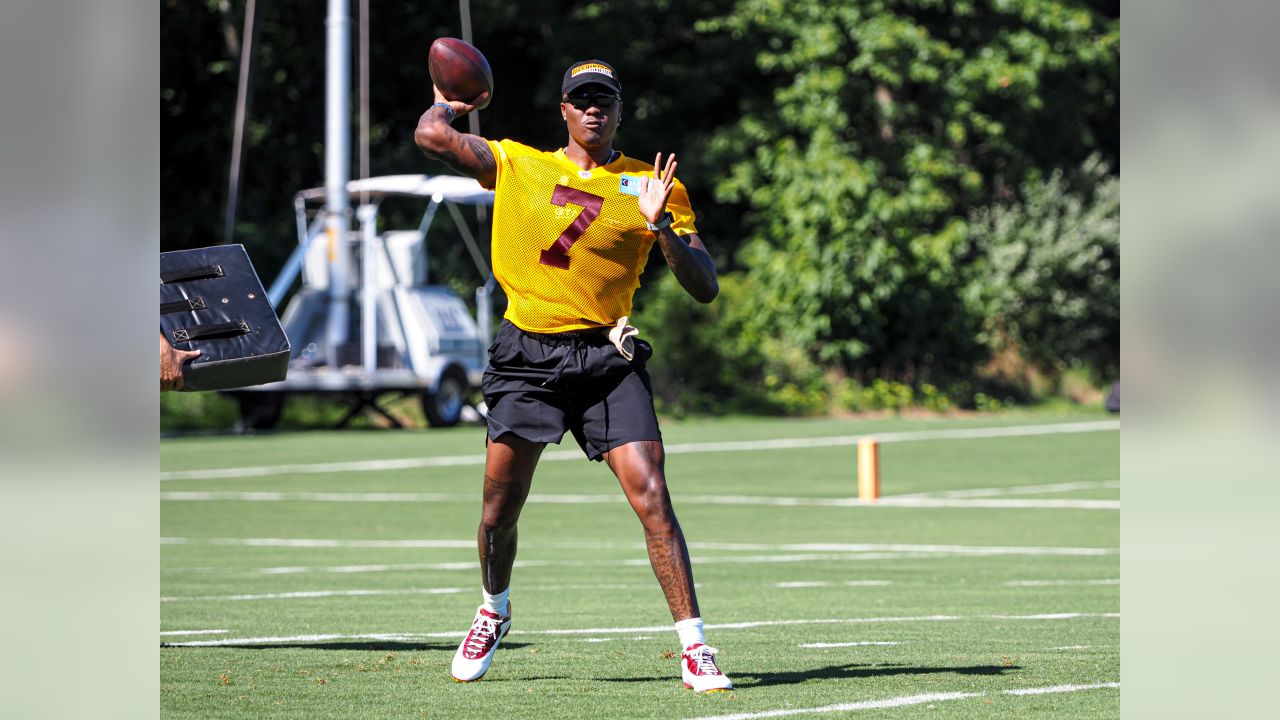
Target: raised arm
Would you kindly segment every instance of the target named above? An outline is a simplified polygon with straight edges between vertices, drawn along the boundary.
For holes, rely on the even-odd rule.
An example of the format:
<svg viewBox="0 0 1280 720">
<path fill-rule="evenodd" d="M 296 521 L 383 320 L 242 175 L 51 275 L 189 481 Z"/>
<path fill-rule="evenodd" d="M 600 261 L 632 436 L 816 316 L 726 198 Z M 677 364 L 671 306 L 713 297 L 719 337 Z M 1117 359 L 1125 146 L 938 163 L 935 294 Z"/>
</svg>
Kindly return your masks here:
<svg viewBox="0 0 1280 720">
<path fill-rule="evenodd" d="M 701 239 L 695 233 L 681 237 L 671 227 L 666 205 L 674 187 L 676 163 L 674 154 L 669 157 L 665 168 L 661 168 L 661 152 L 655 159 L 654 176 L 642 178 L 639 208 L 648 223 L 661 227 L 655 233 L 665 259 L 681 285 L 693 298 L 702 303 L 710 303 L 718 294 L 719 288 L 715 264 Z"/>
<path fill-rule="evenodd" d="M 467 133 L 461 133 L 452 128 L 450 123 L 455 119 L 473 111 L 475 107 L 458 101 L 447 101 L 436 87 L 434 91 L 436 104 L 426 110 L 419 119 L 414 135 L 415 143 L 428 157 L 442 161 L 463 174 L 477 180 L 485 187 L 492 188 L 496 181 L 496 161 L 486 139 Z"/>
</svg>

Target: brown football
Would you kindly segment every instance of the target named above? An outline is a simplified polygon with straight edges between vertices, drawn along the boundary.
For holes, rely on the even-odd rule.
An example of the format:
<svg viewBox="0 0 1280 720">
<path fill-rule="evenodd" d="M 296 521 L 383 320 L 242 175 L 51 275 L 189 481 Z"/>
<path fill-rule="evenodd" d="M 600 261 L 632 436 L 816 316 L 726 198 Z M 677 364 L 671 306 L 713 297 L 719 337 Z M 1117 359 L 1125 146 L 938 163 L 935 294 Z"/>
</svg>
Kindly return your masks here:
<svg viewBox="0 0 1280 720">
<path fill-rule="evenodd" d="M 478 110 L 487 107 L 492 97 L 493 83 L 492 71 L 487 60 L 481 52 L 471 44 L 457 38 L 444 37 L 434 40 L 429 51 L 429 70 L 432 81 L 448 99 L 475 105 Z"/>
</svg>

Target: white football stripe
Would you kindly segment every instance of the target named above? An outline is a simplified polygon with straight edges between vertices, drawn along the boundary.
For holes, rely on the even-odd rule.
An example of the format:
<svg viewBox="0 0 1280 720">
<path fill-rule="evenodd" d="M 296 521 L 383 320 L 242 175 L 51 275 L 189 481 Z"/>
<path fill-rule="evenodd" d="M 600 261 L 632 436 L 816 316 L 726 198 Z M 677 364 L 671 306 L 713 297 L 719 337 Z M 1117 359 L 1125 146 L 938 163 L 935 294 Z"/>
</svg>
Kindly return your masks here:
<svg viewBox="0 0 1280 720">
<path fill-rule="evenodd" d="M 670 444 L 665 447 L 666 454 L 733 452 L 842 446 L 852 446 L 865 437 L 874 437 L 880 443 L 1029 436 L 1119 430 L 1121 424 L 1116 420 L 1018 426 L 875 433 L 855 435 L 746 441 Z M 223 479 L 298 474 L 315 474 L 351 472 L 362 473 L 435 467 L 470 466 L 484 465 L 484 455 L 467 455 L 321 463 L 314 463 L 169 471 L 160 472 L 160 481 L 191 479 Z M 583 454 L 576 449 L 544 452 L 540 461 L 583 460 Z"/>
<path fill-rule="evenodd" d="M 847 647 L 864 646 L 895 646 L 900 644 L 899 642 L 879 641 L 864 641 L 860 642 L 845 642 L 823 643 L 810 643 L 798 645 L 802 648 L 814 648 L 818 649 Z"/>
<path fill-rule="evenodd" d="M 364 589 L 342 590 L 302 591 L 276 593 L 202 596 L 161 596 L 160 602 L 203 601 L 244 601 L 294 599 L 307 599 L 337 597 L 364 596 L 417 595 L 454 594 L 464 592 L 463 588 L 426 588 L 419 589 L 368 590 Z"/>
<path fill-rule="evenodd" d="M 688 542 L 690 549 L 734 551 L 805 551 L 858 553 L 865 552 L 920 552 L 971 555 L 1099 556 L 1119 554 L 1117 548 L 1054 546 L 988 546 L 896 543 L 888 544 L 854 543 L 736 543 Z M 287 538 L 203 538 L 161 537 L 161 544 L 175 545 L 200 544 L 243 546 L 324 548 L 475 548 L 475 540 L 417 539 L 379 540 Z M 560 549 L 596 551 L 603 549 L 646 549 L 645 543 L 545 543 L 536 547 Z"/>
<path fill-rule="evenodd" d="M 1026 509 L 1068 509 L 1119 510 L 1119 500 L 1057 499 L 1019 499 L 997 498 L 976 499 L 911 496 L 884 496 L 873 504 L 865 505 L 855 498 L 830 498 L 718 495 L 685 496 L 673 495 L 677 505 L 707 505 L 844 508 L 849 507 Z M 201 502 L 205 501 L 242 502 L 426 503 L 476 503 L 479 497 L 477 493 L 368 493 L 346 492 L 240 492 L 180 491 L 160 493 L 160 500 L 168 502 Z M 627 499 L 620 494 L 530 494 L 526 500 L 532 504 L 625 504 Z"/>
<path fill-rule="evenodd" d="M 979 499 L 959 499 L 908 497 L 880 497 L 870 507 L 921 508 L 968 508 L 991 509 L 1068 509 L 1091 510 L 1120 510 L 1120 500 L 1058 499 L 1017 499 L 1001 498 Z"/>
<path fill-rule="evenodd" d="M 1101 489 L 1120 489 L 1120 481 L 1082 481 L 1075 482 L 1003 487 L 979 488 L 902 494 L 893 497 L 900 498 L 929 497 L 934 498 L 965 498 L 1028 494 L 1041 494 Z"/>
<path fill-rule="evenodd" d="M 832 583 L 825 581 L 794 581 L 790 582 L 784 582 L 774 583 L 772 587 L 785 589 L 796 588 L 805 588 L 828 587 Z"/>
<path fill-rule="evenodd" d="M 211 574 L 257 574 L 276 575 L 313 573 L 320 574 L 350 574 L 392 572 L 446 571 L 476 571 L 479 567 L 478 560 L 453 562 L 420 564 L 385 564 L 334 566 L 330 567 L 286 566 L 259 568 L 166 568 L 165 573 Z M 860 561 L 956 558 L 963 555 L 924 552 L 918 553 L 890 552 L 885 553 L 827 554 L 782 554 L 758 556 L 691 556 L 692 561 L 700 565 L 713 564 L 766 564 L 832 561 Z M 613 560 L 579 561 L 515 561 L 515 567 L 616 567 L 621 566 L 650 567 L 650 562 L 646 557 Z M 887 585 L 889 581 L 845 581 L 848 586 L 866 586 Z"/>
<path fill-rule="evenodd" d="M 1120 585 L 1120 578 L 1108 579 L 1070 580 L 1025 580 L 1007 581 L 1002 584 L 1011 587 L 1031 587 L 1054 586 L 1101 585 Z"/>
<path fill-rule="evenodd" d="M 792 581 L 788 582 L 781 582 L 773 584 L 773 587 L 785 589 L 798 588 L 809 588 L 828 587 L 833 584 L 828 581 Z M 842 583 L 844 586 L 855 587 L 864 586 L 869 587 L 890 585 L 892 581 L 884 580 L 849 580 Z"/>
<path fill-rule="evenodd" d="M 847 712 L 893 708 L 931 703 L 970 699 L 999 694 L 1018 696 L 1077 692 L 1100 689 L 1117 688 L 1121 685 L 1117 682 L 1075 685 L 1061 685 L 1046 687 L 1012 689 L 989 693 L 961 692 L 933 693 L 847 703 L 809 708 L 791 708 L 759 712 L 698 717 L 693 720 L 754 720 L 760 718 L 784 717 L 793 715 Z"/>
<path fill-rule="evenodd" d="M 1021 616 L 999 615 L 952 616 L 948 615 L 780 620 L 755 621 L 705 624 L 707 630 L 729 630 L 773 626 L 898 623 L 1008 620 L 1031 621 L 1085 619 L 1112 619 L 1121 617 L 1119 612 L 1109 613 L 1047 613 Z M 304 635 L 203 640 L 165 644 L 176 646 L 200 647 L 229 645 L 316 642 L 332 640 L 371 639 L 396 639 L 409 641 L 436 638 L 452 638 L 465 637 L 467 630 L 423 633 Z M 584 635 L 591 636 L 658 632 L 665 633 L 671 630 L 670 624 L 655 626 L 610 628 L 547 629 L 543 630 L 513 629 L 510 633 L 520 635 L 544 635 L 557 636 Z"/>
</svg>

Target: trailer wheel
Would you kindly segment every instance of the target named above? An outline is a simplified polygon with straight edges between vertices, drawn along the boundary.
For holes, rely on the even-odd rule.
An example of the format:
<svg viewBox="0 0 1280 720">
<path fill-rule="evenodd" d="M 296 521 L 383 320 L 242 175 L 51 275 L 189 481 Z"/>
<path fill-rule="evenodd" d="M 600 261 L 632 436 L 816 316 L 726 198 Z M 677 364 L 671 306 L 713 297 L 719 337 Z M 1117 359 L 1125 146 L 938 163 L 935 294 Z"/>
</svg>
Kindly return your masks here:
<svg viewBox="0 0 1280 720">
<path fill-rule="evenodd" d="M 239 406 L 240 417 L 236 424 L 235 429 L 236 433 L 243 433 L 259 430 L 268 430 L 274 427 L 279 422 L 285 402 L 285 393 L 273 392 L 243 392 L 234 394 Z"/>
<path fill-rule="evenodd" d="M 456 368 L 451 368 L 445 372 L 436 391 L 422 394 L 422 407 L 430 427 L 452 427 L 458 423 L 466 400 L 467 382 L 464 374 Z"/>
</svg>

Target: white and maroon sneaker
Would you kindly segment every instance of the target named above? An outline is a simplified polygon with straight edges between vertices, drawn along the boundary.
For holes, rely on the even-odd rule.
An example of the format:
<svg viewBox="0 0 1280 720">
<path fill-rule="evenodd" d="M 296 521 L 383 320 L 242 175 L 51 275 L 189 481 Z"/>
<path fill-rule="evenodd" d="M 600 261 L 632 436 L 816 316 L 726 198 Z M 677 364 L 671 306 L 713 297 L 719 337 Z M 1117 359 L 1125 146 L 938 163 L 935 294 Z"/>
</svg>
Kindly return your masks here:
<svg viewBox="0 0 1280 720">
<path fill-rule="evenodd" d="M 469 632 L 454 655 L 451 672 L 453 679 L 458 682 L 470 682 L 480 679 L 488 670 L 499 643 L 509 630 L 511 623 L 511 607 L 508 603 L 508 615 L 503 617 L 482 607 L 478 609 Z"/>
<path fill-rule="evenodd" d="M 719 651 L 700 643 L 695 643 L 684 650 L 681 657 L 682 678 L 685 687 L 700 693 L 727 691 L 733 688 L 731 680 L 720 671 L 713 656 Z"/>
</svg>

